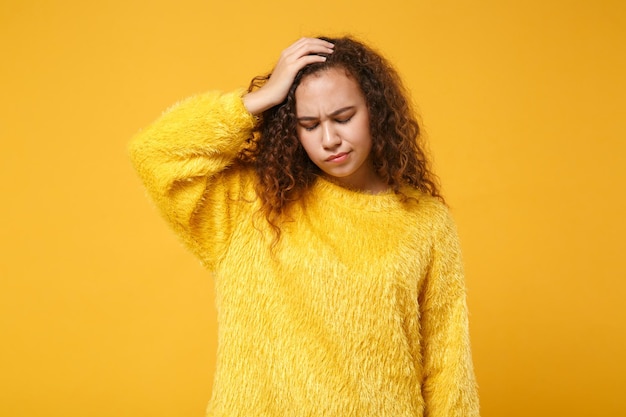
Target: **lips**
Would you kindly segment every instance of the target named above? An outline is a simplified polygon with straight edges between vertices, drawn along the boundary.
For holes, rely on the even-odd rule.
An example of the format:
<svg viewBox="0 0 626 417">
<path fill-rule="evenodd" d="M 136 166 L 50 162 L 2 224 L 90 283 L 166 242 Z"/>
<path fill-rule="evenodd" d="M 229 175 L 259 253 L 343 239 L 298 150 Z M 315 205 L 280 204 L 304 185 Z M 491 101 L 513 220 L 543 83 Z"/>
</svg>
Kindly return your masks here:
<svg viewBox="0 0 626 417">
<path fill-rule="evenodd" d="M 336 154 L 332 155 L 325 160 L 328 162 L 340 162 L 346 159 L 349 153 L 347 152 L 343 152 Z"/>
</svg>

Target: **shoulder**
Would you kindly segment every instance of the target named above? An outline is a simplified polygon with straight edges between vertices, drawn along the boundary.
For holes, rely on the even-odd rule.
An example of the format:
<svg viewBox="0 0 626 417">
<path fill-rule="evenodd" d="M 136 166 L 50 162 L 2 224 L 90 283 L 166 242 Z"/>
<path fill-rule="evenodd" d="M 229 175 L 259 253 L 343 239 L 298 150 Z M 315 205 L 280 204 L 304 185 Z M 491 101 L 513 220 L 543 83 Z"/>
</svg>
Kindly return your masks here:
<svg viewBox="0 0 626 417">
<path fill-rule="evenodd" d="M 258 198 L 256 190 L 259 182 L 257 174 L 249 164 L 237 160 L 221 172 L 216 175 L 214 188 L 222 189 L 225 194 L 228 195 L 230 201 L 234 202 L 241 201 L 252 202 Z"/>
<path fill-rule="evenodd" d="M 435 222 L 447 222 L 450 217 L 450 212 L 448 206 L 440 199 L 417 189 L 410 187 L 403 187 L 400 191 L 406 198 L 408 209 L 415 213 L 428 218 Z"/>
<path fill-rule="evenodd" d="M 442 241 L 453 241 L 457 239 L 458 234 L 456 225 L 449 207 L 442 201 L 438 198 L 413 188 L 408 189 L 401 190 L 407 198 L 405 205 L 406 209 L 424 236 L 428 236 L 433 242 Z"/>
</svg>

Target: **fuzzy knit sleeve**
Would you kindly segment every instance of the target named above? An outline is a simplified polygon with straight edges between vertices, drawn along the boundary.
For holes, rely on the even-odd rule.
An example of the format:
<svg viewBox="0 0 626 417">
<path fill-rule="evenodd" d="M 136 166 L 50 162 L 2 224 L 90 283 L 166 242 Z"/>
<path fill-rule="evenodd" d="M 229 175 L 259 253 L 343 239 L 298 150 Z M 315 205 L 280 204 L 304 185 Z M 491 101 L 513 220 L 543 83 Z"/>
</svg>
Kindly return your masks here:
<svg viewBox="0 0 626 417">
<path fill-rule="evenodd" d="M 219 249 L 227 244 L 226 239 L 228 206 L 232 185 L 238 181 L 230 179 L 232 184 L 225 184 L 223 173 L 233 164 L 246 139 L 250 137 L 254 122 L 254 118 L 243 105 L 242 90 L 225 94 L 214 92 L 192 97 L 173 106 L 151 125 L 136 135 L 130 143 L 129 148 L 132 162 L 151 197 L 166 220 L 187 246 L 210 268 L 218 256 Z"/>
<path fill-rule="evenodd" d="M 430 271 L 422 287 L 420 295 L 420 316 L 423 341 L 424 378 L 422 389 L 426 408 L 425 417 L 479 417 L 479 402 L 472 360 L 469 335 L 465 283 L 459 242 L 455 225 L 446 209 L 436 230 L 432 251 L 433 256 Z"/>
</svg>

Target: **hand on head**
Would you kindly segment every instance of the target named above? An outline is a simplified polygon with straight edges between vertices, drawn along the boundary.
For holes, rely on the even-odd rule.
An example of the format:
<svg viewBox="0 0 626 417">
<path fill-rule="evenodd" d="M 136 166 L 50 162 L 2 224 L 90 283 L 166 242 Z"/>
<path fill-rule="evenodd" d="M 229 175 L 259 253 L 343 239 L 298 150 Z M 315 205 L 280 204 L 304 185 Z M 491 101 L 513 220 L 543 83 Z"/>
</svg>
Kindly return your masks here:
<svg viewBox="0 0 626 417">
<path fill-rule="evenodd" d="M 326 57 L 319 55 L 332 53 L 334 45 L 332 43 L 316 38 L 301 38 L 283 51 L 268 81 L 260 89 L 247 94 L 243 98 L 245 106 L 249 112 L 256 115 L 280 103 L 285 99 L 296 76 L 301 69 L 310 64 L 325 61 Z"/>
</svg>

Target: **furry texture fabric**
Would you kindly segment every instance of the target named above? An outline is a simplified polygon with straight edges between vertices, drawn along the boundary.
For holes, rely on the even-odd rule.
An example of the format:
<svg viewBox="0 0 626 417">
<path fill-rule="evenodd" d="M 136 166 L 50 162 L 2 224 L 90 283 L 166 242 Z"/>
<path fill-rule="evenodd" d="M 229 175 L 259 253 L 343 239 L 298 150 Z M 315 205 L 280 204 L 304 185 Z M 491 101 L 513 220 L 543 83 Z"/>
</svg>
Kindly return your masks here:
<svg viewBox="0 0 626 417">
<path fill-rule="evenodd" d="M 445 206 L 435 199 L 408 188 L 403 191 L 414 199 L 404 202 L 392 192 L 372 195 L 346 189 L 320 177 L 305 197 L 291 208 L 280 239 L 272 249 L 273 234 L 258 210 L 254 173 L 235 160 L 255 121 L 242 104 L 240 91 L 227 94 L 207 93 L 177 104 L 131 141 L 132 160 L 154 202 L 182 240 L 213 274 L 216 287 L 219 329 L 219 344 L 213 393 L 207 415 L 218 417 L 284 416 L 435 417 L 478 416 L 479 408 L 470 349 L 463 272 L 456 229 Z"/>
</svg>

